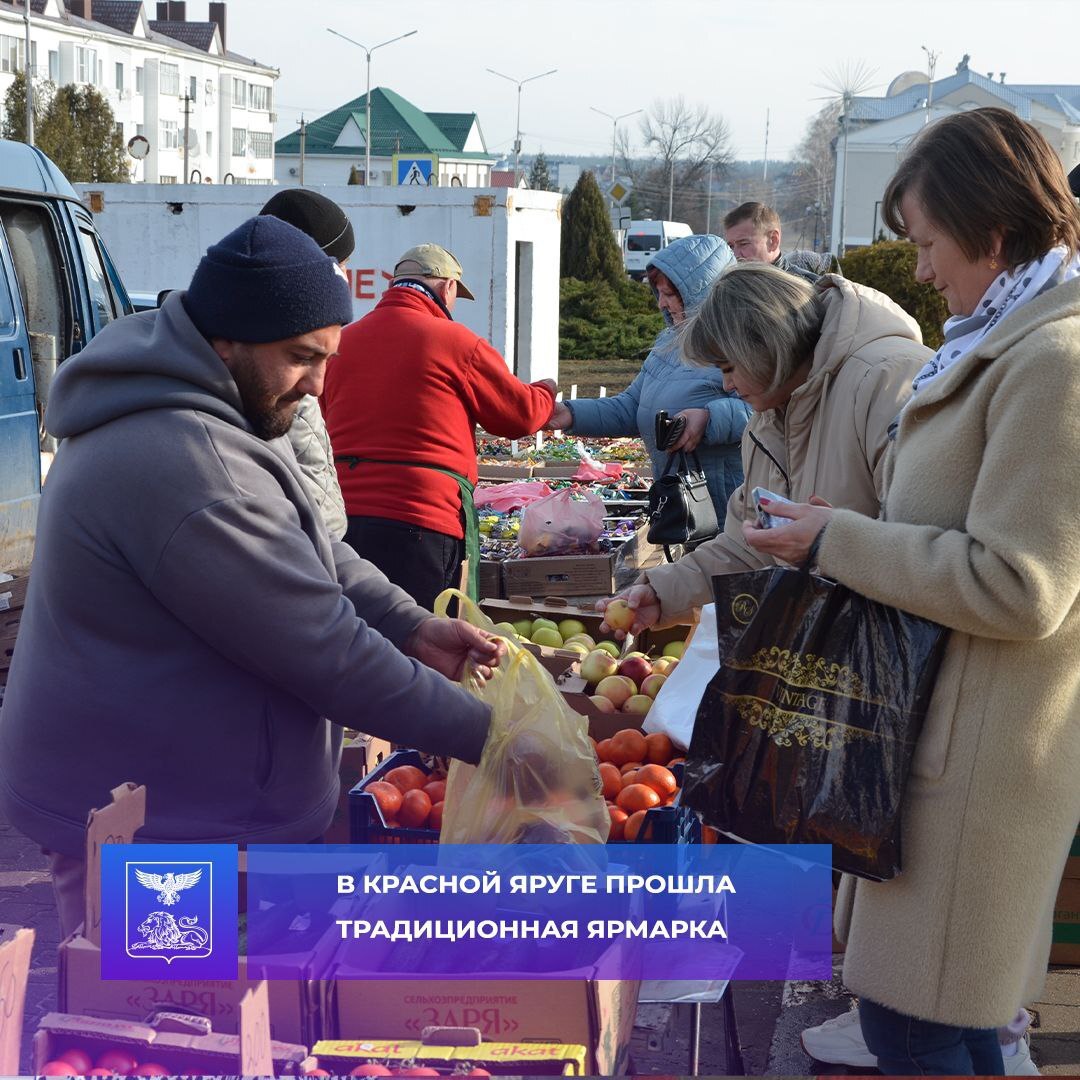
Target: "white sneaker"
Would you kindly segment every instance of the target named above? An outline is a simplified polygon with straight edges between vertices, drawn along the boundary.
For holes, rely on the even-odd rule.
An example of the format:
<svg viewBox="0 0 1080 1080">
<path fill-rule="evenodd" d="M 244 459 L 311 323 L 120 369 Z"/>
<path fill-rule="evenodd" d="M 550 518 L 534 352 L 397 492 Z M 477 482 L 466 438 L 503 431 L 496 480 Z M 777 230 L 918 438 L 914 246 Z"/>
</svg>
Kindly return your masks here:
<svg viewBox="0 0 1080 1080">
<path fill-rule="evenodd" d="M 856 1007 L 820 1025 L 804 1030 L 801 1036 L 802 1047 L 809 1056 L 821 1062 L 859 1067 L 876 1067 L 877 1059 L 869 1050 L 862 1036 L 858 1008 Z M 1027 1032 L 1013 1043 L 1003 1045 L 1002 1049 L 1005 1075 L 1041 1075 L 1030 1056 L 1029 1037 Z M 1013 1045 L 1015 1050 L 1008 1052 Z"/>
<path fill-rule="evenodd" d="M 803 1048 L 810 1057 L 821 1062 L 859 1067 L 876 1067 L 877 1057 L 870 1052 L 863 1038 L 860 1024 L 858 1007 L 856 1007 L 815 1027 L 802 1031 L 801 1040 Z"/>
</svg>

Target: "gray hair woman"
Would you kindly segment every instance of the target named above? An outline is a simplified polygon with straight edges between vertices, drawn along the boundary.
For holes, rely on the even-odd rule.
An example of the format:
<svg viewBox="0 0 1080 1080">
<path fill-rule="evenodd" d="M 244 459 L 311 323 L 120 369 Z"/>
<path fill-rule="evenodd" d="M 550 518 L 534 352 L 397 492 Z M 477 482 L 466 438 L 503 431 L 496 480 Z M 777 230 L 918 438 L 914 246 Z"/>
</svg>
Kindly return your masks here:
<svg viewBox="0 0 1080 1080">
<path fill-rule="evenodd" d="M 1034 127 L 1002 109 L 979 109 L 943 118 L 922 133 L 884 193 L 883 218 L 918 246 L 916 277 L 944 293 L 953 316 L 945 323 L 945 343 L 917 375 L 911 400 L 898 418 L 883 517 L 807 504 L 769 508 L 793 523 L 768 532 L 746 525 L 745 540 L 756 553 L 794 563 L 815 560 L 823 573 L 878 601 L 939 622 L 952 631 L 905 791 L 903 826 L 904 874 L 884 884 L 846 879 L 840 890 L 839 932 L 848 939 L 843 979 L 859 995 L 862 1033 L 884 1074 L 1001 1074 L 1002 1062 L 994 1030 L 1040 993 L 1047 966 L 1053 901 L 1080 815 L 1080 546 L 1080 474 L 1080 214 L 1055 151 Z"/>
<path fill-rule="evenodd" d="M 774 565 L 774 560 L 748 544 L 741 528 L 757 516 L 750 493 L 757 486 L 800 502 L 816 495 L 866 514 L 877 515 L 882 487 L 882 464 L 890 423 L 910 393 L 910 380 L 929 358 L 916 322 L 885 295 L 835 276 L 826 276 L 815 286 L 765 264 L 745 262 L 725 271 L 685 327 L 682 338 L 683 354 L 693 363 L 720 369 L 726 390 L 734 390 L 755 411 L 742 438 L 743 484 L 734 491 L 728 503 L 723 532 L 676 563 L 647 571 L 646 582 L 630 588 L 624 596 L 637 611 L 633 632 L 659 621 L 693 617 L 693 609 L 712 601 L 712 576 Z"/>
</svg>

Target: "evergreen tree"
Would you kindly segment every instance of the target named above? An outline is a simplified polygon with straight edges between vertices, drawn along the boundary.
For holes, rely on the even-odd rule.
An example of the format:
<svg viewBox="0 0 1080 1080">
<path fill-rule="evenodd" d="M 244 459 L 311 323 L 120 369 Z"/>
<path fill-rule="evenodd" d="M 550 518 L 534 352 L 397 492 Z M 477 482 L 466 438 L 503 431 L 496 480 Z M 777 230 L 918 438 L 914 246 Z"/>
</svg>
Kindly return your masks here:
<svg viewBox="0 0 1080 1080">
<path fill-rule="evenodd" d="M 360 185 L 360 173 L 356 165 L 352 165 L 350 171 L 349 176 L 347 181 L 347 185 L 358 186 Z"/>
<path fill-rule="evenodd" d="M 558 189 L 551 178 L 545 154 L 541 150 L 534 159 L 528 177 L 528 185 L 532 190 L 554 191 Z"/>
<path fill-rule="evenodd" d="M 595 177 L 591 171 L 584 171 L 563 206 L 561 244 L 561 275 L 585 281 L 605 281 L 617 288 L 624 282 L 625 276 L 621 254 L 615 239 L 609 215 Z"/>
<path fill-rule="evenodd" d="M 58 88 L 48 81 L 36 83 L 34 90 L 35 143 L 72 182 L 123 182 L 129 179 L 128 161 L 122 136 L 117 129 L 114 115 L 106 98 L 95 87 L 70 85 Z M 3 138 L 25 141 L 25 75 L 19 72 L 4 97 L 5 118 L 2 129 Z"/>
</svg>

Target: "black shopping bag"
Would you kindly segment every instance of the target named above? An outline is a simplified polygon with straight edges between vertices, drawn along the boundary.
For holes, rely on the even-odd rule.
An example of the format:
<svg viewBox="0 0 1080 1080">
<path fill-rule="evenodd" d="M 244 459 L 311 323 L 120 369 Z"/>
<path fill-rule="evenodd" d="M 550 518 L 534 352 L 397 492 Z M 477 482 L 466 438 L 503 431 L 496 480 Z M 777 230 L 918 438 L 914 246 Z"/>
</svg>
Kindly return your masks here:
<svg viewBox="0 0 1080 1080">
<path fill-rule="evenodd" d="M 773 568 L 714 578 L 721 664 L 699 706 L 684 773 L 682 803 L 701 812 L 704 822 L 737 839 L 755 843 L 825 843 L 833 845 L 834 868 L 874 880 L 887 880 L 900 872 L 901 801 L 916 742 L 929 703 L 947 632 L 940 625 L 870 600 L 841 585 L 800 570 Z"/>
</svg>

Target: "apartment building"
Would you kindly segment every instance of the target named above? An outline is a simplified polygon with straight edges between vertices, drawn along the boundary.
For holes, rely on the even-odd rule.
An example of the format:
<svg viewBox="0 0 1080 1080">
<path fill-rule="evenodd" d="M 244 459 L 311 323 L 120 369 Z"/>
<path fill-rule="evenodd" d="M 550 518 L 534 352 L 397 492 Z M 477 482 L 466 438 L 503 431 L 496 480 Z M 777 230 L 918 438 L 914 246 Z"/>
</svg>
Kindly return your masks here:
<svg viewBox="0 0 1080 1080">
<path fill-rule="evenodd" d="M 271 184 L 274 177 L 274 89 L 279 70 L 228 49 L 225 2 L 210 2 L 206 21 L 189 21 L 184 0 L 167 0 L 152 6 L 139 0 L 30 0 L 29 72 L 34 80 L 50 80 L 57 85 L 92 84 L 109 100 L 125 143 L 140 135 L 148 142 L 146 157 L 130 159 L 132 181 Z M 26 61 L 25 0 L 0 0 L 0 100 Z M 186 130 L 187 176 L 183 173 Z"/>
</svg>

